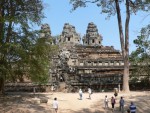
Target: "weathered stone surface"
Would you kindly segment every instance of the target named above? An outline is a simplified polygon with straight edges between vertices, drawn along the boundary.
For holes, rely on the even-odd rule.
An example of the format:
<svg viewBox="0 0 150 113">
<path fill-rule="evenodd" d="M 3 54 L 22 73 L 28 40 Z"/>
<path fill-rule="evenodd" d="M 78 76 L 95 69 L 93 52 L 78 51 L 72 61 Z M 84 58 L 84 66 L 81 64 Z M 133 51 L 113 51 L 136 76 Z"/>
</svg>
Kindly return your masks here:
<svg viewBox="0 0 150 113">
<path fill-rule="evenodd" d="M 65 23 L 63 29 L 62 34 L 61 34 L 59 39 L 59 43 L 71 43 L 75 44 L 80 43 L 80 36 L 76 31 L 74 26 L 69 24 L 70 23 Z"/>
<path fill-rule="evenodd" d="M 75 27 L 67 23 L 65 24 L 61 35 L 60 40 L 65 43 L 60 48 L 60 50 L 59 57 L 53 59 L 54 62 L 56 67 L 54 72 L 53 73 L 54 76 L 56 81 L 63 82 L 66 84 L 66 89 L 68 89 L 68 91 L 77 91 L 79 87 L 83 87 L 85 88 L 89 86 L 93 87 L 94 90 L 99 90 L 100 92 L 103 87 L 107 88 L 109 87 L 113 89 L 115 87 L 119 85 L 122 80 L 123 70 L 123 59 L 121 53 L 112 46 L 103 46 L 101 42 L 102 41 L 102 37 L 98 32 L 97 26 L 92 22 L 88 24 L 87 30 L 85 35 L 83 38 L 83 44 L 72 44 L 76 42 L 73 39 L 72 42 L 67 40 L 70 39 L 68 38 L 75 36 L 76 32 L 75 31 Z M 58 88 L 61 88 L 61 84 L 60 87 Z M 62 78 L 64 79 L 59 79 Z"/>
<path fill-rule="evenodd" d="M 92 22 L 90 23 L 89 23 L 87 28 L 86 33 L 83 37 L 83 44 L 86 45 L 93 45 L 91 46 L 96 45 L 101 45 L 102 37 L 98 32 L 97 26 Z"/>
<path fill-rule="evenodd" d="M 50 28 L 48 24 L 43 24 L 41 27 L 40 39 L 41 38 L 51 38 L 51 32 Z"/>
<path fill-rule="evenodd" d="M 81 44 L 80 40 L 80 36 L 76 31 L 74 26 L 69 24 L 70 23 L 65 23 L 61 34 L 57 42 L 58 42 L 59 49 L 59 53 L 53 57 L 52 63 L 53 65 L 51 70 L 50 68 L 50 81 L 49 79 L 50 84 L 55 86 L 55 91 L 62 91 L 61 89 L 69 91 L 76 91 L 81 87 L 85 89 L 90 86 L 95 90 L 100 91 L 105 88 L 108 89 L 112 89 L 120 84 L 120 88 L 122 86 L 123 66 L 124 66 L 123 59 L 121 53 L 112 46 L 106 46 L 102 45 L 102 37 L 98 32 L 97 26 L 92 22 L 88 24 L 87 28 L 86 33 L 83 38 L 83 44 Z M 51 36 L 50 26 L 49 28 L 48 24 L 44 24 L 41 28 L 41 38 L 47 38 Z M 49 88 L 45 87 L 41 87 L 36 89 L 36 91 L 49 91 Z M 41 102 L 47 102 L 47 100 L 42 98 Z M 33 87 L 31 85 L 31 88 L 33 92 Z M 62 89 L 62 85 L 63 83 L 63 87 Z"/>
</svg>

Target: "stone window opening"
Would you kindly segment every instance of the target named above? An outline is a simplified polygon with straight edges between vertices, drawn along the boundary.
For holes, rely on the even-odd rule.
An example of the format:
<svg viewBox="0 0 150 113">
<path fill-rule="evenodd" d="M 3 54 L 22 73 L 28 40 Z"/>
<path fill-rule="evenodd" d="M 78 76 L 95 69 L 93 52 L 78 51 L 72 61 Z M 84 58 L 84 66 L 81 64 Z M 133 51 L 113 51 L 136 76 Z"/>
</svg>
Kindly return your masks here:
<svg viewBox="0 0 150 113">
<path fill-rule="evenodd" d="M 68 41 L 70 41 L 70 37 L 68 37 Z"/>
<path fill-rule="evenodd" d="M 82 62 L 80 62 L 80 66 L 83 66 L 85 64 Z"/>
<path fill-rule="evenodd" d="M 88 66 L 92 65 L 91 64 L 91 62 L 88 62 Z"/>
<path fill-rule="evenodd" d="M 110 63 L 111 67 L 114 63 L 112 60 Z"/>
<path fill-rule="evenodd" d="M 93 38 L 92 41 L 93 44 L 95 42 Z"/>
<path fill-rule="evenodd" d="M 96 66 L 97 64 L 97 62 L 93 62 L 93 66 Z"/>
<path fill-rule="evenodd" d="M 123 65 L 124 65 L 124 62 L 122 60 L 120 64 Z"/>
<path fill-rule="evenodd" d="M 104 66 L 108 66 L 108 62 L 103 63 L 106 65 Z"/>
<path fill-rule="evenodd" d="M 119 66 L 120 65 L 118 61 L 116 61 L 116 66 Z"/>
<path fill-rule="evenodd" d="M 102 62 L 99 62 L 99 66 L 102 66 Z"/>
</svg>

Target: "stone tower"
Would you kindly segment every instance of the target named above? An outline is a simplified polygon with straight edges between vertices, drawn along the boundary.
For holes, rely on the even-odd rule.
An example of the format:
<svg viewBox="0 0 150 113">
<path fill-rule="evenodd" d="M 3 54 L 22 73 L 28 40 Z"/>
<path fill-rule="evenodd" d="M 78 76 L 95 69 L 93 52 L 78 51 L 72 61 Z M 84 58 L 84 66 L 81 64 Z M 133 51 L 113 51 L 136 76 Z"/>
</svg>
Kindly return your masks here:
<svg viewBox="0 0 150 113">
<path fill-rule="evenodd" d="M 80 42 L 80 35 L 76 32 L 75 27 L 69 24 L 70 23 L 65 23 L 63 29 L 62 34 L 61 34 L 59 39 L 59 43 L 68 43 L 79 44 Z"/>
<path fill-rule="evenodd" d="M 42 24 L 41 29 L 40 38 L 51 38 L 51 32 L 50 28 L 48 24 Z"/>
<path fill-rule="evenodd" d="M 98 32 L 97 26 L 92 22 L 90 23 L 89 23 L 87 28 L 86 33 L 83 37 L 83 44 L 86 45 L 94 46 L 95 45 L 101 45 L 102 37 Z"/>
</svg>

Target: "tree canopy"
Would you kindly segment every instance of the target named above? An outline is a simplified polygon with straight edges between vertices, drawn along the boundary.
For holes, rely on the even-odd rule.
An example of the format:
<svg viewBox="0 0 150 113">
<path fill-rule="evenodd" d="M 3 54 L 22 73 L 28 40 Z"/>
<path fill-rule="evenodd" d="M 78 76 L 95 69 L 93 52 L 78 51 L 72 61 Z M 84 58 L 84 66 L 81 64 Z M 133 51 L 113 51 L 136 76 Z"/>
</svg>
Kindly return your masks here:
<svg viewBox="0 0 150 113">
<path fill-rule="evenodd" d="M 23 81 L 23 76 L 24 76 L 31 79 L 32 81 L 37 82 L 46 82 L 47 80 L 49 69 L 49 64 L 51 55 L 51 51 L 55 50 L 52 46 L 52 41 L 50 38 L 44 39 L 46 38 L 39 38 L 39 35 L 40 31 L 33 30 L 32 27 L 36 25 L 40 25 L 41 21 L 44 17 L 43 8 L 44 8 L 42 0 L 1 0 L 0 3 L 0 65 L 0 92 L 3 93 L 4 91 L 4 85 L 6 81 L 11 81 L 16 82 L 17 80 L 22 81 Z"/>
<path fill-rule="evenodd" d="M 141 78 L 141 76 L 144 76 L 145 79 L 146 77 L 149 81 L 150 73 L 150 69 L 149 71 L 150 65 L 150 25 L 146 25 L 148 26 L 142 28 L 140 32 L 140 34 L 137 38 L 137 39 L 134 40 L 134 44 L 136 45 L 136 50 L 131 53 L 130 57 L 130 61 L 135 67 L 135 68 L 132 72 L 133 77 L 132 75 L 131 77 L 137 78 L 137 80 Z"/>
</svg>

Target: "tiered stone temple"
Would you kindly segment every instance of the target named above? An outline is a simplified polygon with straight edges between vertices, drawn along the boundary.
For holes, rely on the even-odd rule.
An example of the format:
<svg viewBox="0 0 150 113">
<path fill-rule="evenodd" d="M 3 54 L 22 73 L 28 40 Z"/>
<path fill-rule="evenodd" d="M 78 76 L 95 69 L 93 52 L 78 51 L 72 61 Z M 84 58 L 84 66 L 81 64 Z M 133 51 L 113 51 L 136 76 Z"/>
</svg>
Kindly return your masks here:
<svg viewBox="0 0 150 113">
<path fill-rule="evenodd" d="M 123 64 L 123 59 L 120 51 L 116 50 L 113 46 L 103 46 L 102 43 L 102 37 L 98 32 L 97 26 L 92 22 L 88 24 L 87 28 L 86 33 L 83 37 L 83 44 L 81 44 L 81 40 L 80 34 L 76 32 L 75 27 L 71 25 L 68 23 L 64 24 L 63 30 L 57 41 L 60 48 L 59 49 L 59 55 L 54 56 L 53 59 L 53 64 L 55 68 L 51 70 L 51 83 L 59 86 L 59 89 L 67 89 L 67 91 L 75 91 L 79 89 L 80 88 L 86 89 L 90 87 L 96 91 L 108 90 L 114 88 L 119 86 L 117 85 L 122 85 L 123 70 L 124 62 Z"/>
<path fill-rule="evenodd" d="M 92 22 L 90 23 L 89 23 L 86 31 L 86 35 L 84 35 L 83 40 L 83 44 L 85 45 L 89 45 L 93 46 L 97 45 L 101 45 L 102 37 L 98 32 L 97 26 Z"/>
</svg>

